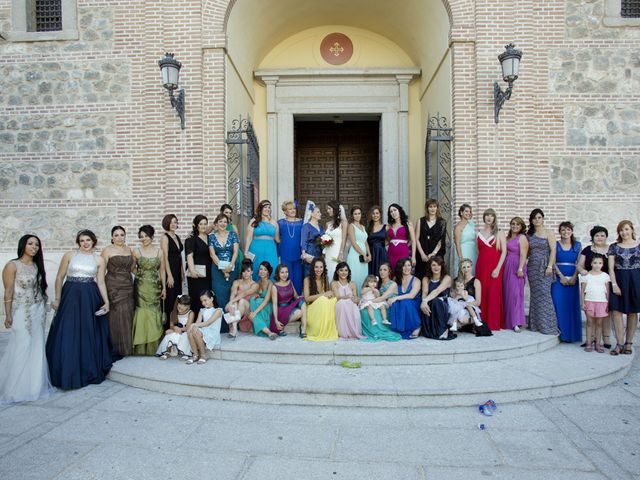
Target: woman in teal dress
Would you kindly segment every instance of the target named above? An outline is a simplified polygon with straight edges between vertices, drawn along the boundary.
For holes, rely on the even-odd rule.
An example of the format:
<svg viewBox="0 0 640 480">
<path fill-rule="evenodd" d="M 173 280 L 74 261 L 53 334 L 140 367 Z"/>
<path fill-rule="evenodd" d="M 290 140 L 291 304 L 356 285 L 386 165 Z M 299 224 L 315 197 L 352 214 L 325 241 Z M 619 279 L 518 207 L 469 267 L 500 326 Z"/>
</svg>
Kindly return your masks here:
<svg viewBox="0 0 640 480">
<path fill-rule="evenodd" d="M 233 223 L 232 217 L 233 209 L 231 205 L 224 203 L 220 208 L 220 213 L 224 213 L 227 218 L 228 222 L 227 227 L 227 231 L 231 232 L 232 231 L 235 233 L 238 240 L 238 244 L 240 245 L 240 238 L 239 233 L 237 227 Z M 243 252 L 241 247 L 239 246 L 237 254 L 235 263 L 234 272 L 236 272 L 236 278 L 239 278 L 244 257 Z"/>
<path fill-rule="evenodd" d="M 384 324 L 380 309 L 373 309 L 376 320 L 376 325 L 371 325 L 371 322 L 368 311 L 365 309 L 361 311 L 362 334 L 366 337 L 363 341 L 371 342 L 384 341 L 398 341 L 402 339 L 401 334 L 391 331 L 388 325 Z M 397 296 L 397 283 L 390 278 L 391 268 L 389 262 L 383 262 L 379 268 L 379 286 L 380 296 L 373 300 L 375 302 L 385 302 L 390 298 Z"/>
<path fill-rule="evenodd" d="M 259 280 L 258 272 L 260 264 L 265 261 L 269 263 L 273 269 L 278 263 L 277 245 L 280 241 L 279 228 L 277 223 L 271 219 L 271 203 L 267 200 L 263 200 L 258 205 L 254 216 L 249 223 L 247 230 L 247 234 L 245 244 L 245 257 L 252 259 L 254 270 L 254 282 Z"/>
<path fill-rule="evenodd" d="M 163 335 L 161 301 L 166 295 L 164 258 L 161 250 L 152 245 L 153 238 L 155 231 L 151 225 L 144 225 L 139 228 L 138 236 L 142 245 L 133 251 L 137 266 L 135 278 L 136 305 L 133 318 L 132 349 L 134 355 L 155 355 L 160 340 Z"/>
<path fill-rule="evenodd" d="M 351 246 L 346 260 L 351 270 L 351 280 L 355 283 L 357 291 L 357 295 L 360 296 L 363 284 L 368 274 L 368 264 L 371 260 L 371 256 L 367 240 L 368 236 L 366 229 L 361 223 L 362 213 L 361 207 L 353 206 L 350 211 L 351 222 L 348 227 L 348 235 Z"/>
<path fill-rule="evenodd" d="M 237 256 L 238 246 L 238 240 L 234 231 L 228 231 L 227 227 L 228 223 L 227 215 L 221 213 L 216 218 L 214 222 L 215 229 L 208 237 L 209 250 L 212 261 L 212 286 L 218 307 L 223 308 L 229 303 L 231 287 L 238 274 L 235 268 L 235 261 Z M 232 337 L 236 335 L 235 328 L 235 323 L 229 327 L 229 332 Z"/>
<path fill-rule="evenodd" d="M 269 279 L 273 272 L 272 266 L 268 262 L 264 261 L 258 266 L 258 273 L 259 277 L 258 284 L 258 292 L 249 300 L 250 310 L 248 317 L 253 323 L 254 333 L 259 336 L 265 336 L 272 340 L 276 340 L 278 334 L 270 330 L 270 322 L 272 314 L 272 310 L 271 293 L 273 284 Z"/>
<path fill-rule="evenodd" d="M 463 259 L 469 259 L 472 263 L 472 274 L 475 274 L 475 266 L 478 254 L 475 225 L 472 219 L 473 215 L 471 206 L 467 204 L 462 204 L 458 213 L 460 220 L 454 229 L 454 238 L 456 258 L 451 269 L 455 277 L 458 274 L 460 263 Z"/>
</svg>

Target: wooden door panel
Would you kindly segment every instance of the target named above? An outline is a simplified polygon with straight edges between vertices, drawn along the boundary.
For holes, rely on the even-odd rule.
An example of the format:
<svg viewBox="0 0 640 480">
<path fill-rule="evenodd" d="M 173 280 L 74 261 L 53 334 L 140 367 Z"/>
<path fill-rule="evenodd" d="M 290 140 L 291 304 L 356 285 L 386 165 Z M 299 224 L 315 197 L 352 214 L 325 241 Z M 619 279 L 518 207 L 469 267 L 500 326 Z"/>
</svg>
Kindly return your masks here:
<svg viewBox="0 0 640 480">
<path fill-rule="evenodd" d="M 324 205 L 335 198 L 337 174 L 336 175 L 337 153 L 337 148 L 313 147 L 299 147 L 297 151 L 296 174 L 296 190 L 295 194 L 303 212 L 306 201 L 310 199 L 318 205 Z"/>
<path fill-rule="evenodd" d="M 378 201 L 377 162 L 377 149 L 370 145 L 341 145 L 338 157 L 338 189 L 340 200 L 344 205 L 347 212 L 354 205 L 360 206 L 365 212 Z"/>
</svg>

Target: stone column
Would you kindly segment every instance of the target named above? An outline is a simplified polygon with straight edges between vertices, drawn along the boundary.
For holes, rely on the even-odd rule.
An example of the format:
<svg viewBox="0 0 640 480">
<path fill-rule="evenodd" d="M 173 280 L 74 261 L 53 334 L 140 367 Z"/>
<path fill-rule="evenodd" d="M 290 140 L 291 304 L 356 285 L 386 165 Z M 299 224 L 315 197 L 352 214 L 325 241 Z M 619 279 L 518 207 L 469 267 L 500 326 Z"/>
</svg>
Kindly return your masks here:
<svg viewBox="0 0 640 480">
<path fill-rule="evenodd" d="M 399 85 L 398 135 L 398 181 L 399 181 L 397 197 L 397 202 L 408 211 L 409 195 L 409 135 L 408 112 L 409 106 L 408 91 L 408 86 L 414 75 L 395 75 Z"/>
</svg>

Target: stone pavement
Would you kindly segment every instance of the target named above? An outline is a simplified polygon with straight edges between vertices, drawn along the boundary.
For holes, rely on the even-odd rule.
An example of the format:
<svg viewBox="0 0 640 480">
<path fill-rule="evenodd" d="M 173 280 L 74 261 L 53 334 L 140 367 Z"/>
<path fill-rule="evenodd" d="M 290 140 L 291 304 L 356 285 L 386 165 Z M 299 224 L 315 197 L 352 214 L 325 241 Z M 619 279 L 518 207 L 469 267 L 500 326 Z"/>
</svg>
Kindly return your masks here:
<svg viewBox="0 0 640 480">
<path fill-rule="evenodd" d="M 73 392 L 57 393 L 46 401 L 0 408 L 0 479 L 146 479 L 181 478 L 234 480 L 333 479 L 492 479 L 633 479 L 640 475 L 640 360 L 636 357 L 628 375 L 605 388 L 572 396 L 510 404 L 499 404 L 495 417 L 484 417 L 473 407 L 403 409 L 295 406 L 266 405 L 172 396 L 132 388 L 109 381 Z M 0 332 L 0 353 L 5 349 L 9 334 Z M 486 431 L 477 429 L 480 422 L 486 423 Z"/>
</svg>

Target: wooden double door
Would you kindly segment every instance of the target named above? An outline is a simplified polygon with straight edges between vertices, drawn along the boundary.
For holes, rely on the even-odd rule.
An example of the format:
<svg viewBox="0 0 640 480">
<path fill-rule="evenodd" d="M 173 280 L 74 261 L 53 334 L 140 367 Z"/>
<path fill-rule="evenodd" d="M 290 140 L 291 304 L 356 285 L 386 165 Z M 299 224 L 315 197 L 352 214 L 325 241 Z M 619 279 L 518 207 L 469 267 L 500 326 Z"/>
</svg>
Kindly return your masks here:
<svg viewBox="0 0 640 480">
<path fill-rule="evenodd" d="M 327 203 L 332 200 L 337 200 L 343 204 L 348 214 L 351 207 L 358 204 L 363 210 L 363 223 L 370 207 L 379 203 L 379 123 L 375 121 L 345 121 L 344 123 L 299 121 L 295 125 L 295 196 L 300 205 L 301 215 L 307 200 L 311 200 L 322 206 L 323 214 Z"/>
</svg>

